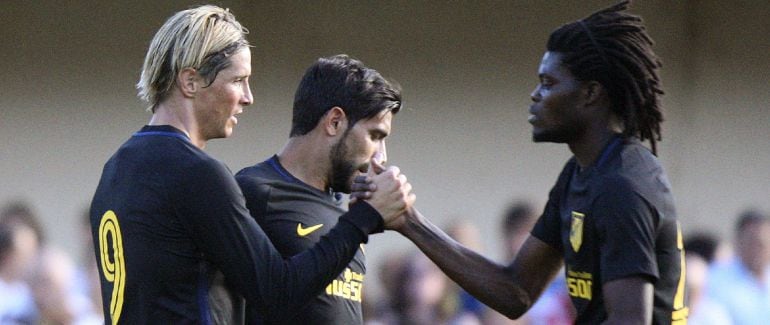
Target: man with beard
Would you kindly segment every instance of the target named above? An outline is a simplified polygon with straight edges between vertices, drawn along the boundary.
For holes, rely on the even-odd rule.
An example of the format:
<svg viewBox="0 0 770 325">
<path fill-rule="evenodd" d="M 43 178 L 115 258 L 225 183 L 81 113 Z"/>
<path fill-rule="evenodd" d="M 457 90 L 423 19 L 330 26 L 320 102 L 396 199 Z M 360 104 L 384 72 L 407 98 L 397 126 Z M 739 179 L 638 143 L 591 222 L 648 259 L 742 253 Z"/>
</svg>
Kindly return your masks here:
<svg viewBox="0 0 770 325">
<path fill-rule="evenodd" d="M 306 72 L 295 94 L 291 132 L 288 141 L 279 153 L 262 162 L 237 172 L 236 179 L 241 187 L 252 215 L 284 256 L 291 256 L 310 248 L 336 224 L 340 216 L 345 213 L 341 193 L 350 193 L 352 181 L 357 174 L 366 172 L 371 167 L 379 172 L 386 155 L 385 140 L 391 130 L 391 119 L 401 108 L 400 88 L 384 79 L 378 72 L 345 55 L 318 59 Z M 325 290 L 306 306 L 296 311 L 293 316 L 274 322 L 290 324 L 362 324 L 362 287 L 365 271 L 364 255 L 362 246 L 346 269 L 327 285 Z"/>
<path fill-rule="evenodd" d="M 683 268 L 684 260 L 682 240 L 670 186 L 663 168 L 655 155 L 663 118 L 658 98 L 663 94 L 658 73 L 661 64 L 652 49 L 652 41 L 640 17 L 625 13 L 629 2 L 625 1 L 580 20 L 563 25 L 550 34 L 538 72 L 539 83 L 531 94 L 530 121 L 534 142 L 566 143 L 574 155 L 566 164 L 550 193 L 546 207 L 512 263 L 503 265 L 494 262 L 454 241 L 412 208 L 394 228 L 412 241 L 452 279 L 484 303 L 511 318 L 518 318 L 529 309 L 563 266 L 569 294 L 577 313 L 576 324 L 685 324 L 688 310 L 685 305 Z M 357 179 L 354 196 L 363 199 L 372 189 L 360 186 Z M 650 150 L 641 143 L 650 140 Z"/>
<path fill-rule="evenodd" d="M 354 203 L 332 230 L 313 247 L 289 258 L 284 258 L 249 214 L 239 187 L 227 166 L 206 153 L 204 149 L 208 140 L 229 137 L 238 122 L 236 116 L 254 100 L 248 82 L 251 74 L 251 53 L 246 30 L 227 9 L 207 5 L 177 12 L 165 22 L 155 35 L 147 52 L 138 87 L 140 97 L 149 103 L 152 116 L 149 122 L 122 145 L 106 163 L 90 209 L 90 219 L 96 259 L 99 266 L 105 324 L 244 324 L 243 299 L 265 320 L 283 319 L 322 291 L 326 284 L 344 269 L 370 234 L 381 231 L 412 204 L 411 185 L 391 167 L 376 179 L 384 191 L 378 198 Z"/>
</svg>

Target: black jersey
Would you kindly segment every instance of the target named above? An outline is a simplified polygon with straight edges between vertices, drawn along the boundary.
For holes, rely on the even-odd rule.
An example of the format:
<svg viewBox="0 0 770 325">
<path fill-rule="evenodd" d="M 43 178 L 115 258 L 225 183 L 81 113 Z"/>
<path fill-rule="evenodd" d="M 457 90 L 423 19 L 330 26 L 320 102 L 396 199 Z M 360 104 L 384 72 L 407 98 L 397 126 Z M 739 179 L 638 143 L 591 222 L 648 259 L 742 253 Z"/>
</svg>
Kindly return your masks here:
<svg viewBox="0 0 770 325">
<path fill-rule="evenodd" d="M 609 281 L 632 276 L 648 278 L 654 286 L 653 324 L 672 324 L 685 319 L 687 312 L 684 302 L 684 288 L 682 240 L 670 186 L 661 165 L 651 152 L 636 140 L 617 137 L 610 142 L 594 165 L 581 170 L 573 157 L 566 165 L 550 194 L 545 210 L 532 231 L 533 235 L 563 253 L 569 294 L 578 314 L 576 324 L 599 324 L 607 317 L 601 285 Z"/>
<path fill-rule="evenodd" d="M 243 297 L 266 320 L 281 318 L 293 312 L 323 290 L 326 284 L 343 270 L 370 233 L 382 228 L 382 220 L 376 210 L 366 203 L 354 204 L 348 213 L 340 217 L 336 227 L 313 248 L 285 260 L 249 214 L 239 187 L 227 167 L 193 145 L 185 134 L 171 126 L 146 126 L 129 139 L 106 163 L 90 211 L 93 236 L 101 281 L 105 323 L 144 324 L 183 324 L 235 323 L 243 321 Z"/>
<path fill-rule="evenodd" d="M 276 155 L 264 162 L 245 168 L 236 174 L 236 178 L 245 196 L 247 206 L 253 216 L 283 256 L 291 256 L 311 247 L 336 224 L 338 219 L 345 211 L 342 206 L 341 194 L 321 191 L 294 177 L 280 165 Z M 286 324 L 363 324 L 363 319 L 361 307 L 363 281 L 365 273 L 365 259 L 362 247 L 345 270 L 327 285 L 325 291 L 318 295 L 307 305 L 298 310 L 294 317 L 282 319 L 277 323 Z"/>
</svg>

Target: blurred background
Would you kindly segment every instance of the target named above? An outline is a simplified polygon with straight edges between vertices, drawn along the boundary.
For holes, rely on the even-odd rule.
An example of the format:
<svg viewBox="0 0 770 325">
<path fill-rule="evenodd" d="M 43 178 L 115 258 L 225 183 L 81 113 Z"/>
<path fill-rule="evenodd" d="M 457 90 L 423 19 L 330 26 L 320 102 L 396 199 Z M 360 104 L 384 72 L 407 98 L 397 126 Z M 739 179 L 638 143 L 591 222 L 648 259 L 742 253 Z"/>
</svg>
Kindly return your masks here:
<svg viewBox="0 0 770 325">
<path fill-rule="evenodd" d="M 388 139 L 388 162 L 399 166 L 413 184 L 421 211 L 441 227 L 465 220 L 477 229 L 479 250 L 494 259 L 505 259 L 500 227 L 502 217 L 512 201 L 526 200 L 540 210 L 562 166 L 571 155 L 565 145 L 532 143 L 527 110 L 548 35 L 561 24 L 581 18 L 615 1 L 213 1 L 230 9 L 251 32 L 254 105 L 245 110 L 231 139 L 210 141 L 207 151 L 236 171 L 267 158 L 281 148 L 289 133 L 293 93 L 305 69 L 317 58 L 346 52 L 404 87 L 405 108 L 394 118 L 392 135 Z M 134 90 L 146 49 L 154 33 L 171 14 L 201 2 L 193 1 L 28 1 L 0 0 L 2 83 L 0 97 L 0 206 L 22 200 L 38 215 L 48 242 L 82 263 L 89 259 L 80 226 L 105 161 L 129 136 L 147 122 L 150 116 Z M 650 0 L 633 3 L 631 12 L 643 16 L 664 65 L 662 71 L 665 117 L 659 155 L 672 183 L 684 233 L 709 232 L 729 242 L 737 216 L 748 208 L 770 211 L 770 3 L 766 1 L 676 1 Z M 414 251 L 413 245 L 395 233 L 374 236 L 366 248 L 369 268 L 365 283 L 367 299 L 376 299 L 383 294 L 378 268 L 390 253 Z"/>
</svg>

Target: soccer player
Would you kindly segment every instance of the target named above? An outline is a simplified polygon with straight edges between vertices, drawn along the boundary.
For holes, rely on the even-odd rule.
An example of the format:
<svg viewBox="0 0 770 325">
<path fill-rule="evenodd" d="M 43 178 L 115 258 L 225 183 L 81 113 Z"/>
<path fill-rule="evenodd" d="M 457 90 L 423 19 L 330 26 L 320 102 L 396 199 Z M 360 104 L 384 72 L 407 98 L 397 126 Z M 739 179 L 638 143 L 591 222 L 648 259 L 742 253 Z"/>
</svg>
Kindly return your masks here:
<svg viewBox="0 0 770 325">
<path fill-rule="evenodd" d="M 685 323 L 687 314 L 684 299 L 684 291 L 682 239 L 667 178 L 655 155 L 662 117 L 658 98 L 663 93 L 658 78 L 659 60 L 651 49 L 652 41 L 638 16 L 625 13 L 629 2 L 623 2 L 577 21 L 561 26 L 550 35 L 538 72 L 540 82 L 531 94 L 530 121 L 535 142 L 566 143 L 574 156 L 566 164 L 551 192 L 545 209 L 514 261 L 506 266 L 495 263 L 453 241 L 416 211 L 411 210 L 396 227 L 447 273 L 456 282 L 483 302 L 511 318 L 517 318 L 530 308 L 563 265 L 569 293 L 576 310 L 578 324 L 660 324 Z M 372 191 L 363 184 L 357 180 L 356 191 Z M 651 151 L 641 144 L 643 140 L 650 140 Z"/>
<path fill-rule="evenodd" d="M 106 164 L 91 206 L 91 223 L 101 282 L 105 320 L 106 324 L 177 324 L 244 323 L 243 298 L 266 320 L 281 318 L 295 311 L 317 294 L 342 271 L 371 233 L 379 231 L 415 201 L 410 186 L 396 168 L 386 169 L 376 182 L 386 190 L 366 202 L 357 201 L 340 219 L 336 226 L 312 248 L 289 258 L 283 258 L 248 212 L 239 187 L 227 167 L 202 151 L 208 139 L 228 137 L 237 123 L 236 114 L 253 101 L 248 81 L 251 70 L 250 49 L 245 37 L 246 31 L 229 11 L 215 6 L 203 6 L 176 13 L 164 23 L 151 42 L 138 86 L 140 96 L 149 102 L 152 115 L 149 123 L 124 143 Z"/>
<path fill-rule="evenodd" d="M 262 162 L 237 172 L 236 178 L 244 194 L 250 212 L 283 256 L 291 256 L 312 247 L 324 235 L 328 233 L 346 211 L 342 199 L 342 193 L 349 193 L 353 179 L 358 173 L 367 171 L 374 156 L 379 154 L 384 161 L 386 152 L 385 139 L 390 134 L 392 117 L 401 109 L 401 89 L 386 80 L 375 70 L 367 67 L 361 62 L 346 55 L 337 55 L 319 59 L 307 70 L 296 91 L 293 109 L 292 125 L 288 141 L 279 153 Z M 365 272 L 365 258 L 362 246 L 348 265 L 313 301 L 296 312 L 294 316 L 280 319 L 279 324 L 363 324 L 362 305 L 362 288 Z"/>
</svg>

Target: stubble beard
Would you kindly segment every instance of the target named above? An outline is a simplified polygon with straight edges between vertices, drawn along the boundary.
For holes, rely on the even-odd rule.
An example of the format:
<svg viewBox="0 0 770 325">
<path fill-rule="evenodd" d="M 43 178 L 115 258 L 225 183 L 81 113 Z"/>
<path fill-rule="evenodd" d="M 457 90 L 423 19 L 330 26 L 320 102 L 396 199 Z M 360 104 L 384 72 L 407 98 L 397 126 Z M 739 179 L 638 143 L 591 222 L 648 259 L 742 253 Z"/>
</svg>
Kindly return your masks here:
<svg viewBox="0 0 770 325">
<path fill-rule="evenodd" d="M 329 177 L 332 190 L 336 192 L 349 193 L 351 192 L 351 182 L 356 172 L 356 168 L 352 162 L 348 159 L 349 149 L 345 142 L 347 135 L 347 130 L 342 138 L 331 148 L 330 153 L 331 168 Z"/>
</svg>

